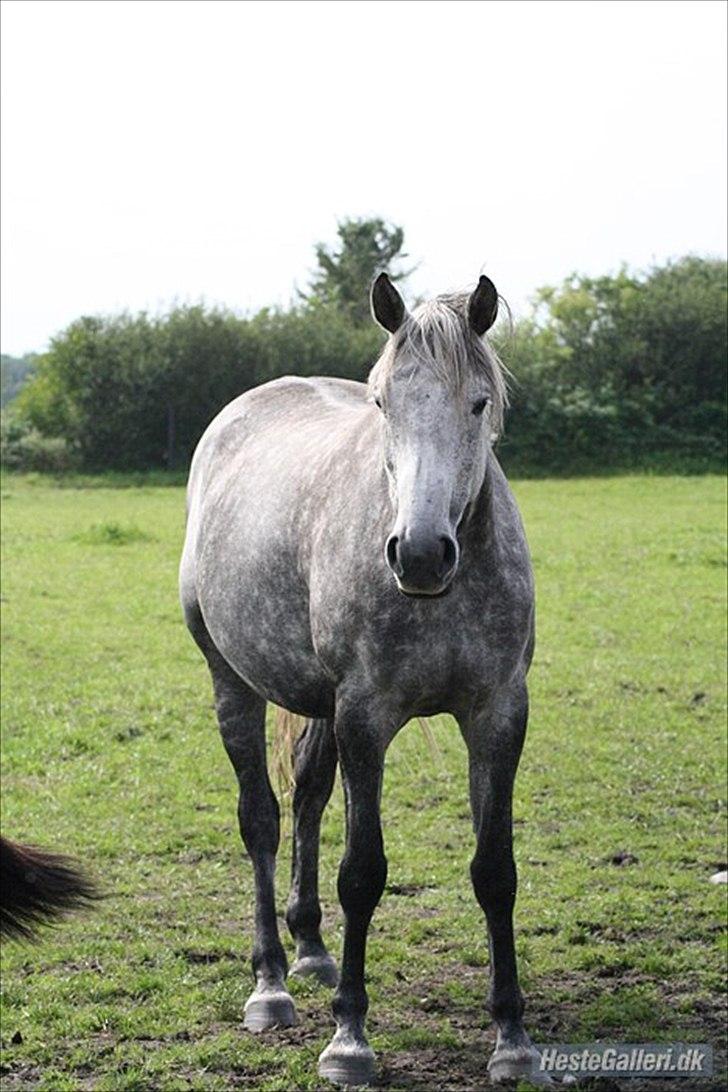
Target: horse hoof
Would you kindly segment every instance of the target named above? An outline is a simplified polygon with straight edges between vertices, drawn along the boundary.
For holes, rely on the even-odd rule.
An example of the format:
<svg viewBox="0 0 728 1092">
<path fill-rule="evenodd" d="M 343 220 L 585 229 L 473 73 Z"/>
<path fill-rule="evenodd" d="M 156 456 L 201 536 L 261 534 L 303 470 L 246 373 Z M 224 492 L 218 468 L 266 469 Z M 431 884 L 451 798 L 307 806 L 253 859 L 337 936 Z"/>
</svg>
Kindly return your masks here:
<svg viewBox="0 0 728 1092">
<path fill-rule="evenodd" d="M 273 991 L 256 991 L 251 995 L 245 1005 L 243 1027 L 254 1033 L 259 1033 L 275 1027 L 291 1027 L 297 1024 L 297 1015 L 293 1001 L 289 994 L 285 990 Z"/>
<path fill-rule="evenodd" d="M 553 1087 L 553 1082 L 548 1073 L 541 1070 L 540 1065 L 540 1054 L 535 1048 L 525 1046 L 509 1047 L 504 1045 L 497 1047 L 488 1064 L 488 1071 L 491 1082 L 495 1084 L 521 1079 L 526 1079 L 533 1085 L 540 1087 Z"/>
<path fill-rule="evenodd" d="M 356 1087 L 366 1086 L 374 1082 L 376 1076 L 375 1053 L 366 1043 L 335 1038 L 319 1057 L 318 1072 L 321 1077 L 339 1086 Z"/>
<path fill-rule="evenodd" d="M 289 973 L 298 977 L 314 977 L 324 986 L 335 987 L 338 983 L 339 976 L 336 963 L 332 956 L 327 954 L 320 956 L 305 956 L 295 961 Z"/>
</svg>

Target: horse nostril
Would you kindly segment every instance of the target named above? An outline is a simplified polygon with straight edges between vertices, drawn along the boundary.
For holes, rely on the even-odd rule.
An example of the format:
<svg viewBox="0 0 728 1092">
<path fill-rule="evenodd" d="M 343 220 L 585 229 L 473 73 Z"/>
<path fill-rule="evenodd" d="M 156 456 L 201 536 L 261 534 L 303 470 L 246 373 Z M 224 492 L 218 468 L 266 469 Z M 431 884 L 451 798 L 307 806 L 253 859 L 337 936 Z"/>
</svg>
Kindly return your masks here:
<svg viewBox="0 0 728 1092">
<path fill-rule="evenodd" d="M 457 562 L 457 547 L 453 539 L 448 536 L 441 536 L 442 550 L 442 558 L 440 566 L 439 575 L 443 577 L 449 574 L 455 566 Z"/>
<path fill-rule="evenodd" d="M 391 535 L 387 541 L 385 550 L 387 562 L 390 568 L 396 575 L 401 576 L 403 570 L 398 555 L 398 550 L 399 538 L 395 535 Z"/>
</svg>

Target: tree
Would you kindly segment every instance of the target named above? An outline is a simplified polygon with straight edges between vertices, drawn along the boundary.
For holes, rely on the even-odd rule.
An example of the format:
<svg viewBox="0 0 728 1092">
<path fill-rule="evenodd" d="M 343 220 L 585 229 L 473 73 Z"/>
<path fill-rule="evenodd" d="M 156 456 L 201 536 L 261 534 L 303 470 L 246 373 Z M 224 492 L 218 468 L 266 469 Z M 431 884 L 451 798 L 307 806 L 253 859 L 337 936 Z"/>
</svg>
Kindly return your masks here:
<svg viewBox="0 0 728 1092">
<path fill-rule="evenodd" d="M 37 354 L 30 353 L 18 358 L 3 353 L 0 360 L 0 406 L 5 406 L 13 400 L 25 384 L 31 378 L 37 359 Z"/>
<path fill-rule="evenodd" d="M 225 404 L 263 379 L 260 340 L 251 323 L 223 309 L 195 305 L 179 307 L 156 321 L 155 344 L 157 375 L 153 402 L 146 413 L 154 416 L 154 434 L 164 441 L 157 446 L 158 456 L 168 468 L 187 463 L 204 428 Z"/>
<path fill-rule="evenodd" d="M 370 322 L 368 295 L 371 283 L 378 272 L 386 271 L 393 281 L 404 280 L 413 270 L 404 271 L 393 268 L 408 256 L 402 252 L 404 237 L 403 228 L 388 224 L 381 218 L 366 219 L 344 219 L 338 223 L 337 231 L 340 243 L 337 250 L 319 242 L 315 249 L 318 268 L 311 283 L 309 292 L 301 294 L 310 306 L 330 306 L 343 313 L 357 326 Z"/>
</svg>

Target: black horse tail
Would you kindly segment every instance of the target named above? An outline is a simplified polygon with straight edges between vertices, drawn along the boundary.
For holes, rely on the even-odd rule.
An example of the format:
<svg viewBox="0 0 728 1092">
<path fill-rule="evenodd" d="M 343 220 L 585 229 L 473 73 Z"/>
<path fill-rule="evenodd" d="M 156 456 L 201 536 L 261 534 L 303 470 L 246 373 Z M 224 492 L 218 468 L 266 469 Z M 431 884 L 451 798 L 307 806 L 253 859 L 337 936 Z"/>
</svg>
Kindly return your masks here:
<svg viewBox="0 0 728 1092">
<path fill-rule="evenodd" d="M 0 936 L 15 938 L 33 938 L 37 926 L 51 921 L 67 912 L 87 906 L 100 896 L 95 885 L 71 859 L 30 846 L 20 845 L 0 836 Z"/>
</svg>

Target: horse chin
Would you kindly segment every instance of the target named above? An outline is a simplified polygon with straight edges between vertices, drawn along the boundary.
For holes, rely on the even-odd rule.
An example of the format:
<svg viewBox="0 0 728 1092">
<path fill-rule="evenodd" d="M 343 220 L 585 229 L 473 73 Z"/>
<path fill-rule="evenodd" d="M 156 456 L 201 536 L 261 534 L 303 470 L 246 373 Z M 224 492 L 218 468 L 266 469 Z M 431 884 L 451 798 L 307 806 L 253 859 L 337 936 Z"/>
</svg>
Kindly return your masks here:
<svg viewBox="0 0 728 1092">
<path fill-rule="evenodd" d="M 432 590 L 418 589 L 410 589 L 401 585 L 399 581 L 396 581 L 398 590 L 402 595 L 408 599 L 419 600 L 430 600 L 443 598 L 450 594 L 452 587 L 452 581 L 448 581 L 445 585 Z"/>
</svg>

